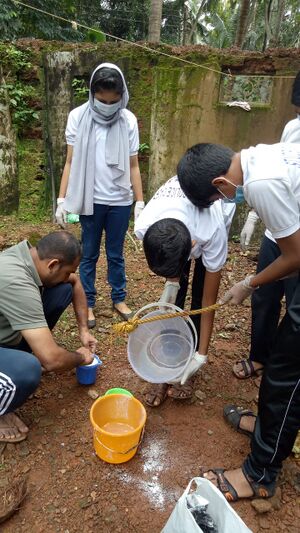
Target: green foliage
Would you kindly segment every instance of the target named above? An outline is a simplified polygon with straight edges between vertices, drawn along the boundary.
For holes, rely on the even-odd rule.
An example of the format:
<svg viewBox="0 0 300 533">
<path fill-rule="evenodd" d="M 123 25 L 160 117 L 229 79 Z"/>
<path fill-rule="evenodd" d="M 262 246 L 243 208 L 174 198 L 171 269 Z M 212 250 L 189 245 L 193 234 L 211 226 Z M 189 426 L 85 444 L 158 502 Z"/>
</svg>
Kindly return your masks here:
<svg viewBox="0 0 300 533">
<path fill-rule="evenodd" d="M 70 21 L 75 21 L 91 28 L 88 30 L 42 13 L 14 3 L 13 0 L 0 0 L 0 31 L 2 40 L 12 40 L 20 37 L 37 38 L 49 40 L 103 42 L 106 34 L 133 41 L 147 40 L 150 8 L 151 0 L 50 0 L 30 0 L 30 5 L 39 9 L 62 17 Z M 194 43 L 214 46 L 220 48 L 229 47 L 234 44 L 240 13 L 241 0 L 164 0 L 163 5 L 161 40 L 171 44 Z M 279 7 L 283 0 L 250 0 L 247 21 L 247 29 L 243 49 L 262 50 L 268 43 L 265 20 L 265 9 L 268 5 L 271 16 L 269 21 L 272 36 L 276 37 Z M 278 38 L 278 44 L 285 47 L 300 46 L 300 11 L 299 0 L 285 0 L 283 17 Z M 98 29 L 104 33 L 99 33 L 93 30 Z"/>
<path fill-rule="evenodd" d="M 288 1 L 289 9 L 285 12 L 281 26 L 280 39 L 280 45 L 286 47 L 292 46 L 293 47 L 300 47 L 300 9 L 299 0 Z"/>
<path fill-rule="evenodd" d="M 24 72 L 29 71 L 32 66 L 30 59 L 30 54 L 21 50 L 17 48 L 13 45 L 9 45 L 0 43 L 0 59 L 2 68 L 7 72 L 12 73 Z"/>
<path fill-rule="evenodd" d="M 89 90 L 87 86 L 87 84 L 84 79 L 76 78 L 74 78 L 72 82 L 73 94 L 73 99 L 74 105 L 78 106 L 85 102 L 88 98 Z"/>
<path fill-rule="evenodd" d="M 18 132 L 25 126 L 32 126 L 39 118 L 39 113 L 35 110 L 31 108 L 28 102 L 31 98 L 35 96 L 35 88 L 32 86 L 18 81 L 14 83 L 5 83 L 0 88 L 0 98 L 8 98 L 9 104 L 12 110 L 12 122 Z"/>
<path fill-rule="evenodd" d="M 184 12 L 184 8 L 185 0 L 167 0 L 163 2 L 163 7 L 162 18 L 163 24 L 161 32 L 161 40 L 166 43 L 181 44 L 182 38 L 183 22 Z"/>
<path fill-rule="evenodd" d="M 20 37 L 39 38 L 47 40 L 52 40 L 56 39 L 63 40 L 84 40 L 84 33 L 74 30 L 71 25 L 42 13 L 31 9 L 21 5 L 16 4 L 11 0 L 1 0 L 0 7 L 0 29 L 2 38 L 11 40 Z M 74 5 L 79 3 L 79 1 L 63 0 L 51 0 L 51 3 L 47 0 L 30 0 L 29 5 L 53 14 L 72 20 L 74 16 Z"/>
<path fill-rule="evenodd" d="M 104 42 L 106 41 L 106 37 L 105 34 L 100 31 L 90 30 L 86 32 L 85 36 L 85 40 L 95 43 Z"/>
<path fill-rule="evenodd" d="M 22 23 L 19 17 L 19 10 L 12 0 L 1 0 L 0 5 L 0 18 L 1 40 L 9 40 L 14 39 L 18 35 L 21 30 Z"/>
<path fill-rule="evenodd" d="M 144 142 L 139 145 L 139 153 L 143 154 L 147 153 L 150 149 L 150 148 L 149 144 Z"/>
<path fill-rule="evenodd" d="M 148 17 L 150 0 L 50 0 L 30 0 L 30 5 L 39 9 L 62 17 L 68 20 L 91 27 L 91 30 L 86 30 L 80 27 L 76 29 L 72 24 L 60 20 L 38 11 L 16 4 L 11 0 L 1 0 L 0 7 L 0 30 L 5 39 L 14 39 L 20 37 L 40 38 L 46 40 L 82 41 L 99 42 L 105 41 L 105 36 L 93 31 L 94 28 L 118 37 L 131 40 L 139 40 L 146 39 L 148 30 Z"/>
</svg>

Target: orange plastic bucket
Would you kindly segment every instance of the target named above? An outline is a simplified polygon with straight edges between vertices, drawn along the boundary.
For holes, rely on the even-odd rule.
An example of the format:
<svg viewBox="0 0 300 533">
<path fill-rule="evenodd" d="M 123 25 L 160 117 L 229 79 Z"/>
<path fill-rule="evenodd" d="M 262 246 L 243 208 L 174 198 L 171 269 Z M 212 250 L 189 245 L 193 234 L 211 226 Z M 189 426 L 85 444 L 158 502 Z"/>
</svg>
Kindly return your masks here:
<svg viewBox="0 0 300 533">
<path fill-rule="evenodd" d="M 113 394 L 98 398 L 93 404 L 90 411 L 90 418 L 94 431 L 94 435 L 93 439 L 95 452 L 101 459 L 109 463 L 122 463 L 131 459 L 136 453 L 142 439 L 147 416 L 145 408 L 136 398 L 127 396 L 123 394 Z"/>
</svg>

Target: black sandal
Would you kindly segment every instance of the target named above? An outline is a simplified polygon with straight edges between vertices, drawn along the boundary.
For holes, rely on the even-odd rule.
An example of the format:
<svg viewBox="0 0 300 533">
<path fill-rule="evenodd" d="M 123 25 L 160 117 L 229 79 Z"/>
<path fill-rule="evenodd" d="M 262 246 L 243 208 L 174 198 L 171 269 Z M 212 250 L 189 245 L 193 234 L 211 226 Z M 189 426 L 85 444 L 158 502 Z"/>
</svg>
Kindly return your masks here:
<svg viewBox="0 0 300 533">
<path fill-rule="evenodd" d="M 249 359 L 242 359 L 238 361 L 236 361 L 232 369 L 234 375 L 239 379 L 247 379 L 251 377 L 258 377 L 262 375 L 263 373 L 263 367 L 261 368 L 255 369 L 252 360 L 248 358 Z M 242 367 L 240 371 L 235 371 L 234 366 L 238 364 Z M 243 375 L 240 375 L 241 370 L 243 373 Z"/>
<path fill-rule="evenodd" d="M 204 473 L 212 472 L 216 477 L 217 487 L 222 493 L 228 502 L 232 503 L 244 498 L 239 497 L 237 492 L 230 482 L 227 479 L 224 474 L 227 470 L 219 468 L 212 469 L 204 471 L 200 472 L 200 477 L 204 477 Z M 273 496 L 275 492 L 276 487 L 276 483 L 274 482 L 267 485 L 263 485 L 254 481 L 247 475 L 242 466 L 242 471 L 254 494 L 247 499 L 260 498 L 269 498 Z"/>
<path fill-rule="evenodd" d="M 245 471 L 243 465 L 242 467 L 242 471 L 253 492 L 253 494 L 252 498 L 269 498 L 273 496 L 274 496 L 276 489 L 276 481 L 272 482 L 273 483 L 265 484 L 259 483 L 253 480 Z"/>
<path fill-rule="evenodd" d="M 251 410 L 245 409 L 232 404 L 233 405 L 228 405 L 224 407 L 223 411 L 223 415 L 226 422 L 238 432 L 246 435 L 251 438 L 252 432 L 240 428 L 240 423 L 242 416 L 250 416 L 256 418 L 256 416 Z"/>
</svg>

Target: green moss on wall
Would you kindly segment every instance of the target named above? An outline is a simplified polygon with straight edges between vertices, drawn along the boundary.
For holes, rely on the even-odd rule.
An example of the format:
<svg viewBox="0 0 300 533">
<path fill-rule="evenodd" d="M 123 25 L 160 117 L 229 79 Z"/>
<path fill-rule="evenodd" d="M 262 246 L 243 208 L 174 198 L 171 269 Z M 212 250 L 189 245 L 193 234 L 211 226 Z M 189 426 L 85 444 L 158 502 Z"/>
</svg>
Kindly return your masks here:
<svg viewBox="0 0 300 533">
<path fill-rule="evenodd" d="M 19 185 L 19 191 L 20 197 L 19 204 L 18 219 L 26 221 L 35 221 L 42 220 L 46 216 L 50 216 L 50 212 L 45 208 L 44 191 L 45 187 L 44 154 L 43 140 L 38 140 L 24 139 L 17 142 Z"/>
</svg>

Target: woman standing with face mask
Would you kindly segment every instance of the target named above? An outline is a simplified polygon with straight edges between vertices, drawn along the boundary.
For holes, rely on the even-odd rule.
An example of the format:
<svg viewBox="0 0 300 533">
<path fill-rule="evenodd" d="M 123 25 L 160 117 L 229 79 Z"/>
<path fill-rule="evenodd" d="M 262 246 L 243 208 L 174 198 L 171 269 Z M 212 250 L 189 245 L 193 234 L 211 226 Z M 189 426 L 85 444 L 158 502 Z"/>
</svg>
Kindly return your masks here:
<svg viewBox="0 0 300 533">
<path fill-rule="evenodd" d="M 67 146 L 67 156 L 62 178 L 57 204 L 56 219 L 61 226 L 65 223 L 67 212 L 79 214 L 82 231 L 82 239 L 83 253 L 80 265 L 80 276 L 87 297 L 89 312 L 88 321 L 89 327 L 95 327 L 95 317 L 93 312 L 96 298 L 95 280 L 96 274 L 96 266 L 99 256 L 102 233 L 105 229 L 106 237 L 105 243 L 108 268 L 108 281 L 111 287 L 111 296 L 114 309 L 126 320 L 134 314 L 125 303 L 126 291 L 125 265 L 123 254 L 123 248 L 134 196 L 136 201 L 134 213 L 136 219 L 144 207 L 142 186 L 138 160 L 139 137 L 136 117 L 126 108 L 129 98 L 126 82 L 120 69 L 114 64 L 104 63 L 95 68 L 90 80 L 89 101 L 69 113 L 66 131 Z"/>
</svg>

